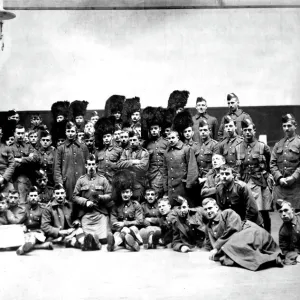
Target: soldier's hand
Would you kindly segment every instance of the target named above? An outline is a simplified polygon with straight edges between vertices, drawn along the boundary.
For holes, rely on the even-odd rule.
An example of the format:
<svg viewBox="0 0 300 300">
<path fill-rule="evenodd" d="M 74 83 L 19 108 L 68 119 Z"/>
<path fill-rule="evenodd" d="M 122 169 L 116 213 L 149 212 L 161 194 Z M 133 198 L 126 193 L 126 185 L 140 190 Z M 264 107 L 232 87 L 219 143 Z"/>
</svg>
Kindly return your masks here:
<svg viewBox="0 0 300 300">
<path fill-rule="evenodd" d="M 294 177 L 292 176 L 290 176 L 286 178 L 285 179 L 288 186 L 293 184 L 295 181 Z"/>
<path fill-rule="evenodd" d="M 125 227 L 124 226 L 124 222 L 118 222 L 114 223 L 114 227 L 115 226 L 119 228 Z"/>
<path fill-rule="evenodd" d="M 75 220 L 72 224 L 73 227 L 76 228 L 80 226 L 80 221 L 79 220 Z"/>
<path fill-rule="evenodd" d="M 58 232 L 59 236 L 67 236 L 68 234 L 68 230 L 61 230 Z"/>
<path fill-rule="evenodd" d="M 133 165 L 136 165 L 140 163 L 140 160 L 136 159 L 133 159 L 132 162 Z"/>
<path fill-rule="evenodd" d="M 93 207 L 94 205 L 93 201 L 88 200 L 86 203 L 86 206 L 89 207 Z"/>
<path fill-rule="evenodd" d="M 208 179 L 206 178 L 199 178 L 198 180 L 200 184 L 206 183 L 204 182 Z"/>
<path fill-rule="evenodd" d="M 298 255 L 296 259 L 297 263 L 300 263 L 300 255 Z"/>
<path fill-rule="evenodd" d="M 279 181 L 280 186 L 287 186 L 287 183 L 286 178 L 281 178 Z"/>
<path fill-rule="evenodd" d="M 182 246 L 180 250 L 181 250 L 182 253 L 186 253 L 191 251 L 191 249 L 187 246 Z"/>
<path fill-rule="evenodd" d="M 147 218 L 144 220 L 144 226 L 148 227 L 149 226 L 151 225 L 149 221 L 146 220 Z"/>
<path fill-rule="evenodd" d="M 1 175 L 0 180 L 0 185 L 2 185 L 4 181 L 4 179 Z"/>
<path fill-rule="evenodd" d="M 217 255 L 218 250 L 216 249 L 212 249 L 214 250 L 211 250 L 209 254 L 209 258 L 210 260 L 214 260 L 216 253 Z"/>
</svg>

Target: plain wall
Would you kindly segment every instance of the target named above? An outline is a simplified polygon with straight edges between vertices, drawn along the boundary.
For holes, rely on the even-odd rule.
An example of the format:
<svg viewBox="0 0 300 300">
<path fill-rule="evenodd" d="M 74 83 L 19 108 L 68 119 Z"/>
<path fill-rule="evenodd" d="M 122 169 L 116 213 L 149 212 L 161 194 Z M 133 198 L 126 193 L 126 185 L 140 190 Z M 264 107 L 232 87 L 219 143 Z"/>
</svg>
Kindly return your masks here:
<svg viewBox="0 0 300 300">
<path fill-rule="evenodd" d="M 175 89 L 185 89 L 191 92 L 188 107 L 193 107 L 197 96 L 203 96 L 211 107 L 219 107 L 226 106 L 226 93 L 234 92 L 239 96 L 242 106 L 254 106 L 299 105 L 300 84 L 300 9 L 226 9 L 222 10 L 176 10 L 72 11 L 15 11 L 18 17 L 4 24 L 5 48 L 0 54 L 0 110 L 4 111 L 14 108 L 20 111 L 37 110 L 49 110 L 53 101 L 83 99 L 90 101 L 89 109 L 103 109 L 105 100 L 112 94 L 121 94 L 127 97 L 140 96 L 143 108 L 148 105 L 159 106 L 166 106 L 169 95 Z"/>
</svg>

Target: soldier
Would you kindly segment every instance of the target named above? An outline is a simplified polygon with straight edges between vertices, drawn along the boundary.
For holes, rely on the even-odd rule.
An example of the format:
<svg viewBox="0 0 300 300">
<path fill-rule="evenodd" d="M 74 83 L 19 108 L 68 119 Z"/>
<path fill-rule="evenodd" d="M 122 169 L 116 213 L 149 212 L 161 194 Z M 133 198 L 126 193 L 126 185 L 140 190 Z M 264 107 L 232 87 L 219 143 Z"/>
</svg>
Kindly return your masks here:
<svg viewBox="0 0 300 300">
<path fill-rule="evenodd" d="M 125 149 L 129 149 L 130 145 L 129 144 L 129 131 L 123 129 L 120 134 L 120 141 L 121 141 L 120 145 L 123 150 Z"/>
<path fill-rule="evenodd" d="M 30 130 L 28 133 L 28 141 L 29 139 L 28 143 L 36 150 L 38 150 L 39 146 L 38 139 L 38 135 L 37 131 L 33 130 Z"/>
<path fill-rule="evenodd" d="M 94 154 L 95 156 L 96 150 L 95 143 L 95 139 L 94 134 L 86 133 L 85 132 L 84 138 L 84 142 L 88 149 L 89 153 L 90 154 Z"/>
<path fill-rule="evenodd" d="M 300 212 L 300 137 L 296 133 L 297 125 L 295 117 L 290 114 L 282 115 L 282 127 L 286 136 L 275 144 L 272 152 L 270 164 L 270 169 L 275 181 L 275 184 L 273 192 L 274 199 L 285 199 L 291 203 L 296 212 Z"/>
<path fill-rule="evenodd" d="M 69 110 L 70 105 L 69 101 L 58 101 L 54 103 L 53 103 L 51 107 L 51 111 L 54 122 L 54 124 L 58 123 L 64 120 L 66 121 L 68 120 Z"/>
<path fill-rule="evenodd" d="M 96 124 L 95 141 L 97 147 L 96 154 L 98 173 L 106 177 L 107 180 L 111 183 L 114 175 L 118 168 L 118 162 L 122 154 L 123 149 L 113 144 L 113 139 L 114 125 L 111 119 L 103 117 L 98 120 Z"/>
<path fill-rule="evenodd" d="M 224 139 L 218 143 L 216 147 L 216 153 L 222 155 L 225 159 L 227 164 L 233 167 L 237 166 L 236 165 L 236 146 L 243 141 L 243 138 L 236 133 L 236 121 L 235 121 L 229 116 L 224 116 L 223 120 L 224 122 L 224 130 L 226 134 L 226 137 L 222 138 Z"/>
<path fill-rule="evenodd" d="M 92 114 L 90 121 L 94 124 L 92 125 L 95 125 L 99 118 L 100 118 L 98 112 L 97 111 L 93 111 Z"/>
<path fill-rule="evenodd" d="M 40 249 L 53 250 L 53 244 L 50 242 L 45 242 L 46 238 L 45 234 L 43 232 L 40 228 L 43 208 L 38 201 L 40 201 L 37 188 L 33 186 L 30 190 L 28 197 L 28 202 L 26 205 L 26 216 L 24 224 L 25 239 L 25 243 L 17 249 L 17 255 L 23 255 L 35 249 Z"/>
<path fill-rule="evenodd" d="M 19 113 L 14 109 L 10 110 L 9 110 L 7 114 L 7 120 L 14 120 L 16 124 L 19 124 L 20 118 Z"/>
<path fill-rule="evenodd" d="M 168 137 L 169 141 L 169 145 L 164 155 L 163 176 L 164 194 L 168 196 L 171 206 L 174 202 L 174 198 L 177 198 L 178 195 L 185 197 L 187 197 L 187 189 L 192 187 L 198 179 L 198 170 L 195 156 L 193 150 L 188 146 L 179 140 L 179 134 L 175 131 L 171 131 Z"/>
<path fill-rule="evenodd" d="M 38 156 L 36 151 L 30 144 L 25 144 L 24 140 L 25 128 L 21 125 L 17 125 L 15 131 L 15 141 L 11 148 L 15 161 L 15 171 L 13 175 L 13 180 L 15 189 L 17 189 L 20 195 L 20 203 L 23 204 L 25 203 L 27 194 L 29 190 L 34 179 L 35 171 L 37 166 L 38 160 Z"/>
<path fill-rule="evenodd" d="M 83 101 L 78 100 L 74 100 L 70 105 L 71 120 L 75 123 L 78 129 L 84 130 L 85 123 L 85 119 L 84 118 L 86 113 L 87 107 L 89 103 L 87 101 L 83 100 Z"/>
<path fill-rule="evenodd" d="M 10 217 L 10 224 L 23 224 L 25 220 L 26 216 L 26 213 L 24 205 L 20 205 L 20 195 L 18 191 L 16 190 L 10 190 L 8 193 L 7 199 L 8 207 L 9 211 L 13 214 Z"/>
<path fill-rule="evenodd" d="M 87 121 L 84 127 L 84 133 L 87 133 L 94 134 L 95 130 L 94 123 L 90 122 L 92 121 Z"/>
<path fill-rule="evenodd" d="M 107 244 L 108 220 L 109 209 L 114 205 L 111 199 L 111 186 L 108 181 L 104 176 L 97 174 L 96 156 L 90 155 L 87 160 L 85 165 L 87 172 L 87 174 L 80 177 L 76 184 L 73 195 L 73 202 L 78 205 L 80 211 L 78 217 L 80 219 L 83 231 L 86 234 L 96 235 L 101 244 Z"/>
<path fill-rule="evenodd" d="M 83 144 L 80 144 L 77 139 L 77 128 L 75 124 L 69 121 L 66 126 L 66 132 L 67 140 L 61 145 L 57 148 L 55 161 L 54 172 L 54 181 L 56 184 L 60 184 L 65 187 L 68 199 L 71 199 L 74 189 L 76 183 L 79 177 L 85 173 L 85 162 L 89 154 L 87 147 Z"/>
<path fill-rule="evenodd" d="M 249 220 L 255 223 L 260 226 L 263 226 L 263 221 L 261 216 L 258 210 L 257 204 L 253 196 L 250 188 L 243 182 L 235 178 L 234 172 L 233 168 L 225 164 L 220 166 L 220 183 L 216 185 L 216 200 L 218 205 L 221 210 L 230 209 L 234 210 L 240 217 L 242 221 Z"/>
<path fill-rule="evenodd" d="M 107 242 L 108 243 L 107 250 L 110 252 L 115 250 L 115 247 L 123 245 L 126 249 L 133 251 L 140 251 L 140 246 L 143 242 L 139 232 L 138 228 L 142 226 L 144 221 L 142 208 L 138 201 L 132 200 L 134 180 L 133 174 L 127 170 L 121 170 L 115 174 L 112 185 L 113 191 L 113 197 L 115 205 L 113 206 L 111 214 L 111 221 L 113 234 L 109 232 Z"/>
<path fill-rule="evenodd" d="M 113 142 L 116 146 L 121 147 L 121 134 L 122 130 L 115 125 L 115 128 L 113 136 Z"/>
<path fill-rule="evenodd" d="M 227 103 L 229 108 L 229 112 L 222 118 L 218 133 L 218 140 L 220 141 L 225 137 L 224 126 L 224 120 L 225 116 L 230 116 L 236 123 L 236 127 L 237 133 L 238 135 L 242 135 L 242 129 L 241 122 L 246 119 L 249 119 L 251 122 L 251 117 L 241 109 L 239 107 L 239 98 L 233 93 L 231 93 L 227 95 Z"/>
<path fill-rule="evenodd" d="M 77 139 L 79 143 L 83 144 L 84 142 L 84 136 L 85 134 L 83 129 L 78 129 L 77 134 Z"/>
<path fill-rule="evenodd" d="M 220 172 L 220 170 L 221 166 L 225 164 L 225 158 L 221 155 L 217 154 L 213 154 L 212 161 L 212 165 L 213 169 L 210 170 L 206 175 L 207 180 L 206 180 L 202 189 L 201 192 L 202 199 L 210 197 L 216 199 L 216 189 L 217 185 L 221 183 Z"/>
<path fill-rule="evenodd" d="M 268 212 L 272 209 L 272 198 L 271 191 L 273 179 L 269 173 L 269 166 L 271 153 L 270 152 L 270 148 L 262 142 L 258 141 L 255 137 L 255 126 L 251 120 L 245 119 L 241 124 L 243 133 L 244 141 L 236 146 L 236 155 L 240 178 L 250 187 L 256 201 L 258 209 L 263 217 L 264 228 L 269 232 L 271 232 L 271 220 Z"/>
<path fill-rule="evenodd" d="M 114 116 L 115 120 L 115 123 L 120 130 L 123 127 L 122 122 L 123 112 L 123 108 L 125 100 L 125 96 L 117 95 L 113 95 L 109 98 L 108 98 L 105 104 L 105 110 L 104 115 L 105 117 L 109 117 Z"/>
<path fill-rule="evenodd" d="M 205 227 L 203 219 L 204 212 L 202 207 L 194 208 L 189 208 L 188 201 L 182 197 L 178 197 L 178 201 L 180 205 L 179 215 L 177 216 L 176 220 L 173 224 L 173 239 L 172 246 L 174 251 L 185 253 L 189 252 L 196 248 L 202 248 L 203 243 L 205 239 Z"/>
<path fill-rule="evenodd" d="M 49 131 L 47 130 L 43 130 L 40 134 L 40 146 L 38 151 L 40 167 L 46 172 L 49 186 L 54 186 L 54 162 L 56 153 L 56 149 L 52 146 L 52 137 Z"/>
<path fill-rule="evenodd" d="M 52 143 L 53 146 L 57 148 L 61 145 L 66 141 L 66 125 L 68 121 L 66 120 L 64 120 L 59 122 L 54 123 L 51 129 Z"/>
<path fill-rule="evenodd" d="M 198 130 L 199 128 L 199 122 L 203 119 L 207 121 L 209 128 L 210 132 L 210 136 L 211 138 L 216 140 L 217 138 L 218 126 L 218 122 L 216 118 L 212 116 L 210 116 L 207 112 L 207 102 L 204 98 L 200 97 L 198 97 L 196 101 L 196 108 L 197 112 L 195 116 L 193 116 L 193 131 L 196 133 L 192 136 L 194 141 L 200 142 L 200 135 Z"/>
<path fill-rule="evenodd" d="M 212 155 L 215 153 L 216 149 L 217 141 L 211 139 L 209 131 L 209 126 L 206 120 L 201 120 L 199 123 L 200 143 L 195 152 L 196 159 L 199 172 L 199 181 L 200 185 L 204 185 L 203 184 L 206 180 L 206 175 L 212 168 Z"/>
<path fill-rule="evenodd" d="M 133 97 L 135 98 L 130 98 L 125 101 L 123 109 L 123 123 L 128 123 L 130 124 L 130 129 L 134 131 L 139 134 L 139 138 L 141 135 L 140 136 L 141 121 L 141 117 L 140 110 L 141 112 L 140 98 L 138 97 Z M 124 124 L 123 125 L 124 128 Z"/>
<path fill-rule="evenodd" d="M 143 123 L 143 129 L 142 131 L 145 136 L 142 138 L 145 138 L 145 147 L 149 154 L 149 168 L 147 174 L 148 176 L 149 186 L 154 189 L 158 197 L 162 197 L 163 193 L 163 166 L 164 154 L 168 145 L 168 141 L 161 136 L 161 132 L 163 123 L 163 108 L 156 108 L 152 107 L 153 111 L 146 116 L 147 108 L 144 109 L 142 117 Z"/>
<path fill-rule="evenodd" d="M 295 213 L 293 208 L 290 202 L 279 199 L 278 198 L 277 203 L 280 207 L 278 211 L 283 223 L 279 231 L 279 245 L 284 256 L 284 264 L 291 265 L 295 264 L 300 263 L 300 255 L 299 257 L 300 249 L 300 213 Z"/>
<path fill-rule="evenodd" d="M 39 199 L 39 203 L 44 207 L 48 204 L 53 200 L 53 187 L 48 185 L 48 178 L 47 173 L 43 170 L 41 169 L 36 172 L 36 182 L 38 191 Z"/>
<path fill-rule="evenodd" d="M 189 96 L 189 92 L 185 90 L 182 91 L 176 90 L 170 94 L 168 101 L 168 109 L 172 109 L 174 111 L 174 115 L 175 115 L 180 112 L 184 109 L 187 103 Z"/>
<path fill-rule="evenodd" d="M 118 168 L 123 169 L 129 170 L 135 174 L 135 182 L 133 188 L 133 198 L 139 201 L 144 192 L 144 189 L 147 184 L 147 173 L 149 165 L 149 154 L 147 150 L 141 147 L 139 138 L 139 134 L 135 131 L 131 131 L 129 135 L 130 148 L 123 150 L 121 157 L 117 164 Z"/>
<path fill-rule="evenodd" d="M 41 116 L 39 113 L 33 113 L 30 118 L 30 124 L 31 122 L 30 130 L 33 130 L 39 132 L 41 130 L 46 130 L 47 128 L 48 127 L 44 124 L 43 124 Z"/>
<path fill-rule="evenodd" d="M 0 226 L 3 225 L 15 224 L 16 222 L 15 216 L 14 215 L 9 209 L 8 200 L 6 196 L 4 194 L 0 193 Z"/>
<path fill-rule="evenodd" d="M 2 129 L 0 126 L 0 193 L 6 193 L 10 190 L 13 189 L 13 185 L 11 181 L 15 168 L 15 163 L 13 154 L 10 148 L 6 145 L 2 143 Z"/>
</svg>

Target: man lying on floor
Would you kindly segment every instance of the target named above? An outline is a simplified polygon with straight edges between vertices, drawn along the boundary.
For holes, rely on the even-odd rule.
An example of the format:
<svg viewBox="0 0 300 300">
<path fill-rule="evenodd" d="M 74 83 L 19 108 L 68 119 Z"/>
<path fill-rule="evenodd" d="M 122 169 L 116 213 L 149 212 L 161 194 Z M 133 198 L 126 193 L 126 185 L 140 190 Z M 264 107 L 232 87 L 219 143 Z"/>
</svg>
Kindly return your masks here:
<svg viewBox="0 0 300 300">
<path fill-rule="evenodd" d="M 279 247 L 275 242 L 272 237 L 267 231 L 256 224 L 248 220 L 242 222 L 240 217 L 234 210 L 228 209 L 221 212 L 215 200 L 211 198 L 205 198 L 202 203 L 205 215 L 208 220 L 206 228 L 206 235 L 205 248 L 210 251 L 209 259 L 216 261 L 220 261 L 222 265 L 231 266 L 236 265 L 254 271 L 264 268 L 271 267 L 284 267 L 281 258 L 282 255 Z"/>
</svg>

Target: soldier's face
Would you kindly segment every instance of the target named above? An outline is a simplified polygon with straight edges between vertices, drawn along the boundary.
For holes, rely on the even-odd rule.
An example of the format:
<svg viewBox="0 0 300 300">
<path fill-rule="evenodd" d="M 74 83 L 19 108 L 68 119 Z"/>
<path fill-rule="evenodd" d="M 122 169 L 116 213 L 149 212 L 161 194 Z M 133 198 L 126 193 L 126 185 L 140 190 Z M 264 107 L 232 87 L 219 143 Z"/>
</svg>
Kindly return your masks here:
<svg viewBox="0 0 300 300">
<path fill-rule="evenodd" d="M 62 203 L 66 198 L 66 194 L 64 189 L 62 188 L 63 189 L 55 190 L 54 193 L 54 198 L 58 203 Z"/>
<path fill-rule="evenodd" d="M 89 132 L 87 133 L 93 134 L 95 131 L 94 124 L 92 122 L 88 122 L 86 125 L 85 123 L 84 132 Z"/>
<path fill-rule="evenodd" d="M 287 137 L 290 137 L 294 135 L 296 131 L 296 127 L 297 128 L 292 121 L 288 121 L 288 122 L 282 124 L 282 127 L 284 132 Z"/>
<path fill-rule="evenodd" d="M 36 117 L 32 117 L 31 120 L 31 124 L 35 126 L 39 126 L 37 125 L 41 124 L 41 120 L 40 117 L 34 116 Z"/>
<path fill-rule="evenodd" d="M 128 144 L 129 138 L 128 132 L 122 132 L 120 136 L 121 142 L 123 145 L 127 145 Z"/>
<path fill-rule="evenodd" d="M 218 169 L 219 168 L 224 164 L 225 164 L 224 158 L 220 155 L 213 155 L 212 160 L 212 165 L 214 169 Z"/>
<path fill-rule="evenodd" d="M 83 116 L 76 116 L 75 119 L 75 123 L 80 124 L 84 122 L 84 120 Z"/>
<path fill-rule="evenodd" d="M 196 107 L 197 111 L 201 114 L 205 113 L 207 109 L 207 105 L 205 101 L 199 101 L 201 102 L 197 102 Z"/>
<path fill-rule="evenodd" d="M 57 143 L 57 147 L 61 145 L 65 142 L 65 139 L 58 139 Z"/>
<path fill-rule="evenodd" d="M 167 215 L 171 210 L 171 206 L 168 201 L 161 200 L 158 205 L 158 209 L 161 215 Z"/>
<path fill-rule="evenodd" d="M 230 112 L 234 112 L 238 109 L 239 103 L 238 99 L 237 98 L 233 98 L 227 101 L 227 102 Z"/>
<path fill-rule="evenodd" d="M 139 121 L 140 119 L 140 112 L 134 112 L 131 116 L 131 120 L 135 123 Z"/>
<path fill-rule="evenodd" d="M 169 128 L 165 128 L 164 133 L 167 138 L 169 134 L 170 134 L 171 130 L 170 126 Z"/>
<path fill-rule="evenodd" d="M 17 124 L 19 122 L 20 118 L 18 113 L 15 114 L 15 115 L 8 117 L 8 120 L 15 120 Z"/>
<path fill-rule="evenodd" d="M 92 116 L 90 120 L 91 120 L 91 122 L 95 125 L 99 118 L 99 117 L 97 114 L 96 116 Z"/>
<path fill-rule="evenodd" d="M 88 148 L 91 148 L 94 144 L 94 138 L 89 138 L 91 139 L 85 139 L 85 143 Z"/>
<path fill-rule="evenodd" d="M 9 193 L 8 196 L 8 204 L 10 207 L 14 207 L 14 206 L 18 205 L 19 201 L 19 194 L 17 193 Z"/>
<path fill-rule="evenodd" d="M 0 212 L 3 212 L 7 210 L 8 209 L 8 205 L 6 200 L 5 199 L 1 199 L 3 200 L 0 200 Z"/>
<path fill-rule="evenodd" d="M 20 128 L 16 128 L 15 133 L 15 139 L 16 141 L 21 142 L 24 140 L 25 130 L 24 128 L 18 129 Z"/>
<path fill-rule="evenodd" d="M 236 130 L 236 125 L 235 127 L 234 121 L 232 121 L 230 122 L 225 124 L 224 128 L 225 130 L 226 133 L 227 131 L 228 136 L 233 136 Z"/>
<path fill-rule="evenodd" d="M 38 138 L 37 133 L 31 133 L 33 134 L 29 135 L 29 140 L 30 144 L 35 145 L 36 145 Z"/>
<path fill-rule="evenodd" d="M 9 137 L 7 141 L 6 140 L 6 145 L 9 146 L 10 146 L 14 143 L 15 139 L 14 137 Z"/>
<path fill-rule="evenodd" d="M 234 177 L 231 169 L 227 168 L 229 169 L 221 170 L 220 171 L 220 178 L 222 183 L 226 185 L 230 184 L 234 179 Z"/>
<path fill-rule="evenodd" d="M 188 205 L 187 201 L 185 201 L 181 204 L 180 209 L 180 214 L 183 218 L 184 217 L 188 214 L 189 209 L 189 205 Z"/>
<path fill-rule="evenodd" d="M 161 129 L 158 125 L 154 125 L 150 127 L 150 133 L 152 137 L 159 137 L 160 135 Z"/>
<path fill-rule="evenodd" d="M 85 166 L 87 170 L 87 173 L 91 175 L 94 175 L 95 174 L 97 170 L 96 161 L 94 160 L 87 160 L 87 162 Z"/>
<path fill-rule="evenodd" d="M 137 148 L 139 146 L 140 142 L 138 137 L 136 136 L 131 137 L 129 138 L 130 146 L 133 148 Z"/>
<path fill-rule="evenodd" d="M 40 200 L 38 193 L 39 192 L 30 192 L 28 196 L 28 200 L 31 205 L 34 205 L 38 204 L 38 203 Z"/>
<path fill-rule="evenodd" d="M 42 137 L 40 140 L 40 143 L 42 147 L 42 148 L 46 149 L 50 146 L 52 142 L 51 135 L 47 135 L 49 136 Z"/>
<path fill-rule="evenodd" d="M 78 141 L 81 143 L 83 143 L 84 136 L 84 132 L 78 132 Z"/>
<path fill-rule="evenodd" d="M 247 140 L 252 140 L 255 135 L 255 131 L 253 127 L 253 125 L 251 125 L 247 127 L 242 129 L 243 137 Z"/>
<path fill-rule="evenodd" d="M 210 201 L 205 205 L 203 207 L 206 218 L 210 220 L 210 219 L 214 219 L 216 216 L 219 209 L 217 205 L 211 201 Z"/>
<path fill-rule="evenodd" d="M 65 119 L 63 115 L 58 115 L 56 119 L 57 122 L 61 122 Z"/>
<path fill-rule="evenodd" d="M 157 196 L 155 191 L 150 189 L 146 191 L 145 196 L 146 201 L 151 204 L 155 202 L 157 200 Z"/>
<path fill-rule="evenodd" d="M 121 130 L 116 130 L 114 133 L 114 139 L 116 142 L 120 142 Z"/>
<path fill-rule="evenodd" d="M 39 187 L 43 189 L 44 188 L 47 186 L 48 180 L 47 176 L 44 176 L 44 177 L 37 179 L 37 183 Z"/>
<path fill-rule="evenodd" d="M 294 214 L 293 210 L 291 206 L 287 204 L 283 204 L 281 208 L 278 211 L 281 218 L 283 222 L 289 222 L 293 219 L 294 215 Z"/>
<path fill-rule="evenodd" d="M 175 144 L 179 141 L 179 137 L 177 133 L 173 132 L 171 132 L 168 136 L 168 140 L 170 145 L 172 146 L 177 145 Z"/>
<path fill-rule="evenodd" d="M 180 111 L 181 113 L 184 109 L 184 107 L 180 107 L 178 108 L 177 108 L 176 113 L 177 115 Z"/>
<path fill-rule="evenodd" d="M 121 196 L 123 201 L 126 202 L 130 200 L 132 196 L 132 190 L 130 189 L 125 189 L 127 190 L 123 190 L 121 193 Z"/>
<path fill-rule="evenodd" d="M 119 112 L 117 112 L 113 114 L 115 118 L 117 121 L 120 120 L 121 117 L 121 113 Z"/>
<path fill-rule="evenodd" d="M 106 145 L 110 145 L 112 140 L 112 134 L 105 134 L 103 137 L 103 144 Z"/>
<path fill-rule="evenodd" d="M 72 126 L 74 127 L 68 128 L 66 130 L 66 135 L 69 140 L 74 140 L 76 138 L 77 134 L 77 130 L 75 126 Z M 84 133 L 81 134 L 83 134 L 82 137 L 84 136 Z"/>
<path fill-rule="evenodd" d="M 190 127 L 186 128 L 183 132 L 183 135 L 186 140 L 189 140 L 193 137 L 194 133 L 192 129 L 192 127 Z"/>
<path fill-rule="evenodd" d="M 199 127 L 199 131 L 200 137 L 201 139 L 205 139 L 209 137 L 210 133 L 208 125 L 201 127 Z"/>
</svg>

